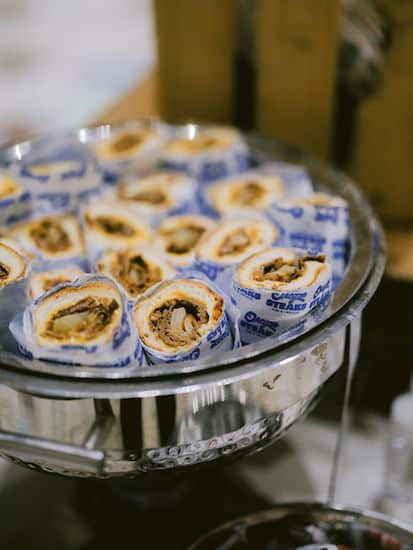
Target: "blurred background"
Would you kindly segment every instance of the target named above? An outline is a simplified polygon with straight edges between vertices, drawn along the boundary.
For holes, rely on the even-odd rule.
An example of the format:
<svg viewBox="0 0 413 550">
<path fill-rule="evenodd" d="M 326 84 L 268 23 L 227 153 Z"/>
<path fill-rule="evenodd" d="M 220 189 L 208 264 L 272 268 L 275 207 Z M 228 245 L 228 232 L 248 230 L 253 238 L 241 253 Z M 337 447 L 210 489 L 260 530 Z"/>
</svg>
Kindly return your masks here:
<svg viewBox="0 0 413 550">
<path fill-rule="evenodd" d="M 63 3 L 50 0 L 0 0 L 0 142 L 6 142 L 34 132 L 82 125 L 94 119 L 113 102 L 138 82 L 146 77 L 155 62 L 155 45 L 153 23 L 152 4 L 150 0 L 110 0 L 103 2 L 96 0 L 75 0 Z"/>
</svg>

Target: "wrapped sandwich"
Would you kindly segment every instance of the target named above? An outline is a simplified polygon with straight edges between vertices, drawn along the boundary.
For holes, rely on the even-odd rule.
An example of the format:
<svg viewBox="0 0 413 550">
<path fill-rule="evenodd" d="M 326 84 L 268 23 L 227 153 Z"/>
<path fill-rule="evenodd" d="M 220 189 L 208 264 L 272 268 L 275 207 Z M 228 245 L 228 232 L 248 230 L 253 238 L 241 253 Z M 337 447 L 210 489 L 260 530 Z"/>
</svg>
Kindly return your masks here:
<svg viewBox="0 0 413 550">
<path fill-rule="evenodd" d="M 324 256 L 315 256 L 302 251 L 286 248 L 275 247 L 263 250 L 249 257 L 237 267 L 232 278 L 231 289 L 231 295 L 233 302 L 241 312 L 240 329 L 241 340 L 244 344 L 253 342 L 264 337 L 278 335 L 290 327 L 313 309 L 329 301 L 331 293 L 332 268 Z"/>
<path fill-rule="evenodd" d="M 26 290 L 28 277 L 30 273 L 30 266 L 26 258 L 15 248 L 11 242 L 0 239 L 0 328 L 3 329 L 8 326 L 14 315 L 25 307 L 27 298 Z"/>
<path fill-rule="evenodd" d="M 222 215 L 254 211 L 267 211 L 271 205 L 283 199 L 304 197 L 312 192 L 312 183 L 302 168 L 280 163 L 272 163 L 248 172 L 218 181 L 205 188 L 201 188 L 201 204 L 206 213 L 214 212 Z"/>
<path fill-rule="evenodd" d="M 143 245 L 139 245 L 132 248 L 121 250 L 110 250 L 103 253 L 97 261 L 97 270 L 103 274 L 114 279 L 124 290 L 127 296 L 131 300 L 136 300 L 151 287 L 164 280 L 174 277 L 175 271 L 169 264 L 165 258 L 155 252 L 151 247 Z"/>
<path fill-rule="evenodd" d="M 179 136 L 174 137 L 167 143 L 162 156 L 162 164 L 166 167 L 186 172 L 201 182 L 207 182 L 226 177 L 239 172 L 246 170 L 249 164 L 249 149 L 241 134 L 235 129 L 227 127 L 209 127 L 204 129 L 194 128 L 193 135 Z"/>
<path fill-rule="evenodd" d="M 227 292 L 226 280 L 227 268 L 232 268 L 252 254 L 275 243 L 279 240 L 280 234 L 277 228 L 265 218 L 256 216 L 238 216 L 223 220 L 213 229 L 203 235 L 196 248 L 196 259 L 194 267 L 220 286 Z"/>
<path fill-rule="evenodd" d="M 110 183 L 115 183 L 118 177 L 126 172 L 143 173 L 154 166 L 159 158 L 164 141 L 164 137 L 159 129 L 153 126 L 137 122 L 130 122 L 119 126 L 109 132 L 103 134 L 102 138 L 91 145 L 100 165 L 104 171 L 106 181 Z"/>
<path fill-rule="evenodd" d="M 101 201 L 84 208 L 82 212 L 83 216 L 85 232 L 85 238 L 89 257 L 93 263 L 102 251 L 110 249 L 117 250 L 128 248 L 140 244 L 149 242 L 152 236 L 152 232 L 149 222 L 133 206 L 121 201 Z"/>
<path fill-rule="evenodd" d="M 120 367 L 130 365 L 133 357 L 141 364 L 144 360 L 141 348 L 131 328 L 126 299 L 117 285 L 110 279 L 101 276 L 83 275 L 71 283 L 64 283 L 53 288 L 39 297 L 21 313 L 16 316 L 10 325 L 10 329 L 16 340 L 22 353 L 28 358 L 34 357 L 62 363 L 83 365 Z"/>
<path fill-rule="evenodd" d="M 191 360 L 233 349 L 233 338 L 225 308 L 225 301 L 222 295 L 204 281 L 188 278 L 163 282 L 152 290 L 142 300 L 138 301 L 135 308 L 134 317 L 139 337 L 150 361 L 154 363 Z"/>
<path fill-rule="evenodd" d="M 170 171 L 158 171 L 148 175 L 140 177 L 130 175 L 122 179 L 118 188 L 118 198 L 121 200 L 130 201 L 155 223 L 159 222 L 165 215 L 184 214 L 190 211 L 194 206 L 195 192 L 195 185 L 193 180 L 188 176 L 182 172 Z"/>
<path fill-rule="evenodd" d="M 282 228 L 285 234 L 285 244 L 289 246 L 307 250 L 313 254 L 326 254 L 330 259 L 333 270 L 333 287 L 335 288 L 343 277 L 349 260 L 350 250 L 350 238 L 349 215 L 347 202 L 340 197 L 321 193 L 314 193 L 302 199 L 283 201 L 271 207 L 271 216 Z"/>
<path fill-rule="evenodd" d="M 155 235 L 154 244 L 167 258 L 170 263 L 178 268 L 186 268 L 192 265 L 195 260 L 195 250 L 198 243 L 204 233 L 209 230 L 215 227 L 215 222 L 208 217 L 195 215 L 187 215 L 183 216 L 172 216 L 165 219 L 160 225 Z"/>
<path fill-rule="evenodd" d="M 13 165 L 10 169 L 24 188 L 32 195 L 32 206 L 36 213 L 54 213 L 59 210 L 64 211 L 74 210 L 86 200 L 99 193 L 101 188 L 102 176 L 95 160 L 87 147 L 78 143 L 72 143 L 54 144 L 47 141 L 26 154 L 20 164 Z"/>
<path fill-rule="evenodd" d="M 68 214 L 61 215 L 52 215 L 37 217 L 23 223 L 15 225 L 7 231 L 6 236 L 16 241 L 29 255 L 33 256 L 36 261 L 51 265 L 70 261 L 83 266 L 85 261 L 83 236 L 79 222 L 75 216 Z"/>
</svg>

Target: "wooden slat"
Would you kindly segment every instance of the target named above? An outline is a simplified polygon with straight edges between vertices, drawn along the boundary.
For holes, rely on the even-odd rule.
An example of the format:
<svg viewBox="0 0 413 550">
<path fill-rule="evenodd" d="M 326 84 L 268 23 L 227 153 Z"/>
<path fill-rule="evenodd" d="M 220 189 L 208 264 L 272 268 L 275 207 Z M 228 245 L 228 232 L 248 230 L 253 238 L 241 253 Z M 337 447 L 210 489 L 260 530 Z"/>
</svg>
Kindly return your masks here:
<svg viewBox="0 0 413 550">
<path fill-rule="evenodd" d="M 402 2 L 398 0 L 380 1 L 385 8 L 392 30 L 390 47 L 385 56 L 382 83 L 376 95 L 362 106 L 359 117 L 354 156 L 351 171 L 352 175 L 371 197 L 373 205 L 382 217 L 389 221 L 413 221 L 413 6 L 412 2 Z"/>
<path fill-rule="evenodd" d="M 159 106 L 158 83 L 157 73 L 153 69 L 145 79 L 119 99 L 97 118 L 96 123 L 111 123 L 123 121 L 130 119 L 145 117 L 155 116 L 159 115 Z"/>
<path fill-rule="evenodd" d="M 322 157 L 326 157 L 329 149 L 329 140 L 333 110 L 333 98 L 335 86 L 336 63 L 340 13 L 338 0 L 257 0 L 256 22 L 258 79 L 257 86 L 257 126 L 260 131 L 300 146 Z"/>
<path fill-rule="evenodd" d="M 395 278 L 413 282 L 413 230 L 391 229 L 386 230 L 386 237 L 388 249 L 388 260 L 386 270 L 389 275 Z"/>
<path fill-rule="evenodd" d="M 232 117 L 232 70 L 235 36 L 236 0 L 155 0 L 155 8 L 158 48 L 158 59 L 160 79 L 161 116 L 172 122 L 190 118 L 220 122 L 230 122 Z"/>
</svg>

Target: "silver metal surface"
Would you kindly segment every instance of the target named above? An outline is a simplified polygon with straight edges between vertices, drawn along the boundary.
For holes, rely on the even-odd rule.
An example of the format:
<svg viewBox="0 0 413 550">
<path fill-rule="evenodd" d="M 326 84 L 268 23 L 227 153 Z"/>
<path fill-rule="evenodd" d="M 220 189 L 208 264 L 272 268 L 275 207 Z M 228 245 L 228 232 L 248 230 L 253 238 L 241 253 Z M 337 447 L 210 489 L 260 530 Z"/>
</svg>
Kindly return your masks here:
<svg viewBox="0 0 413 550">
<path fill-rule="evenodd" d="M 248 539 L 247 529 L 261 525 L 266 525 L 270 527 L 272 523 L 289 516 L 294 517 L 296 525 L 300 516 L 313 520 L 315 529 L 318 525 L 324 529 L 329 525 L 339 524 L 340 530 L 360 535 L 358 548 L 362 549 L 364 540 L 360 533 L 364 530 L 376 535 L 374 547 L 380 549 L 380 540 L 377 535 L 382 535 L 383 548 L 409 548 L 413 543 L 413 526 L 404 523 L 388 517 L 376 512 L 363 510 L 355 507 L 347 507 L 338 505 L 330 506 L 321 503 L 303 502 L 293 502 L 286 504 L 281 504 L 267 510 L 242 517 L 227 523 L 209 532 L 192 545 L 188 550 L 200 550 L 213 547 L 208 546 L 209 539 L 213 539 L 216 545 L 217 536 L 222 535 L 221 545 L 219 548 L 235 548 L 237 542 L 246 544 Z M 274 526 L 274 535 L 276 532 L 276 526 Z M 327 546 L 320 544 L 320 548 Z M 371 548 L 367 544 L 365 548 Z"/>
<path fill-rule="evenodd" d="M 293 341 L 275 344 L 271 339 L 221 356 L 218 362 L 198 361 L 191 364 L 165 365 L 129 372 L 125 369 L 105 369 L 105 377 L 100 377 L 99 370 L 44 364 L 35 371 L 11 362 L 0 367 L 0 452 L 4 457 L 29 467 L 73 476 L 96 477 L 156 475 L 160 472 L 171 473 L 239 457 L 264 447 L 280 436 L 312 407 L 327 382 L 343 363 L 343 350 L 347 344 L 353 357 L 357 355 L 356 345 L 360 335 L 352 333 L 352 338 L 346 343 L 348 324 L 358 318 L 379 284 L 384 268 L 385 258 L 383 234 L 364 197 L 348 179 L 298 151 L 258 137 L 250 137 L 250 143 L 256 155 L 304 163 L 318 186 L 345 197 L 349 201 L 353 230 L 353 245 L 351 265 L 344 280 L 336 292 L 329 317 Z M 99 132 L 110 131 L 110 126 L 79 131 L 82 140 L 95 139 Z M 196 132 L 196 125 L 187 125 L 178 130 Z"/>
</svg>

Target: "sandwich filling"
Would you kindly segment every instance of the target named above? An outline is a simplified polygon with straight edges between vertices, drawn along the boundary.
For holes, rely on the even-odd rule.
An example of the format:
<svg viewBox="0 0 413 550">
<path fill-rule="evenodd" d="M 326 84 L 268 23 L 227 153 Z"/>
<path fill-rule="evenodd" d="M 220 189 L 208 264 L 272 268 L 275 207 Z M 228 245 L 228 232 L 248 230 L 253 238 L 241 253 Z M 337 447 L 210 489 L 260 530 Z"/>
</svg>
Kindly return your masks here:
<svg viewBox="0 0 413 550">
<path fill-rule="evenodd" d="M 100 333 L 111 323 L 114 313 L 119 307 L 118 302 L 112 298 L 96 297 L 88 297 L 81 300 L 69 307 L 61 309 L 51 316 L 46 325 L 43 336 L 59 341 L 81 336 L 82 340 L 87 341 L 95 337 Z"/>
<path fill-rule="evenodd" d="M 199 240 L 206 230 L 206 228 L 192 224 L 188 224 L 187 226 L 178 228 L 168 231 L 164 231 L 163 235 L 167 242 L 165 249 L 167 253 L 174 254 L 186 254 L 194 249 Z"/>
<path fill-rule="evenodd" d="M 129 224 L 122 219 L 111 216 L 100 215 L 94 218 L 86 215 L 86 221 L 90 227 L 94 227 L 110 235 L 114 235 L 126 237 L 131 237 L 137 234 L 136 233 L 135 229 Z"/>
<path fill-rule="evenodd" d="M 10 272 L 10 268 L 6 265 L 4 263 L 0 263 L 0 281 L 3 282 L 7 280 L 9 276 Z"/>
<path fill-rule="evenodd" d="M 235 188 L 233 192 L 231 197 L 231 201 L 233 204 L 245 207 L 253 207 L 260 203 L 266 193 L 266 191 L 263 187 L 258 181 L 250 180 L 243 183 Z"/>
<path fill-rule="evenodd" d="M 125 289 L 130 295 L 135 296 L 144 292 L 162 279 L 162 273 L 160 267 L 148 263 L 141 254 L 137 254 L 131 255 L 125 252 L 119 252 L 113 261 L 111 267 L 111 274 Z"/>
<path fill-rule="evenodd" d="M 51 253 L 56 253 L 65 251 L 70 248 L 72 243 L 68 234 L 63 227 L 61 223 L 57 220 L 47 218 L 33 224 L 29 231 L 29 234 L 37 247 L 41 250 Z"/>
<path fill-rule="evenodd" d="M 237 254 L 243 252 L 246 248 L 252 244 L 251 238 L 245 230 L 244 228 L 238 228 L 231 232 L 224 238 L 219 247 L 216 254 L 220 257 Z"/>
<path fill-rule="evenodd" d="M 268 281 L 288 283 L 302 276 L 305 270 L 305 261 L 315 261 L 321 263 L 325 262 L 325 256 L 306 256 L 293 260 L 286 261 L 284 258 L 277 258 L 272 261 L 259 266 L 252 274 L 254 280 L 259 282 Z"/>
<path fill-rule="evenodd" d="M 166 301 L 151 312 L 149 319 L 151 329 L 167 346 L 185 346 L 194 342 L 201 337 L 200 328 L 209 322 L 209 315 L 205 307 L 200 303 L 194 300 L 189 301 L 184 299 L 174 298 Z"/>
</svg>

